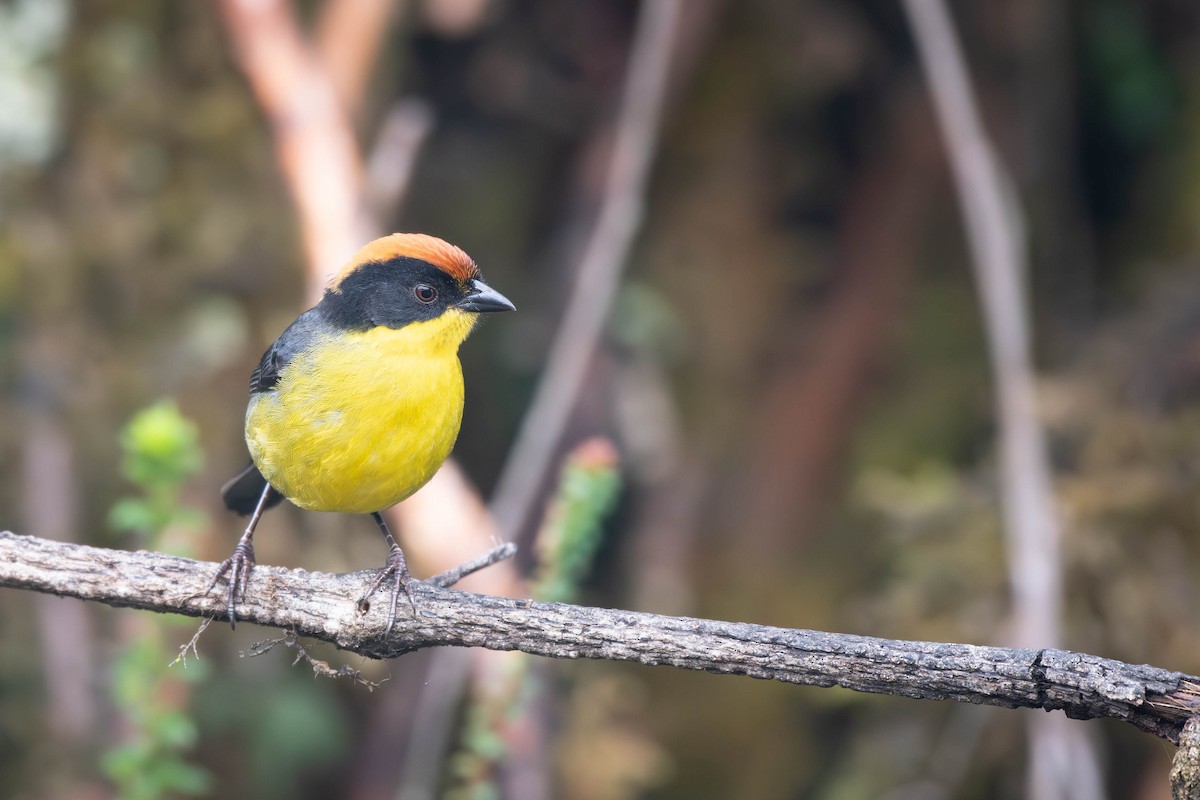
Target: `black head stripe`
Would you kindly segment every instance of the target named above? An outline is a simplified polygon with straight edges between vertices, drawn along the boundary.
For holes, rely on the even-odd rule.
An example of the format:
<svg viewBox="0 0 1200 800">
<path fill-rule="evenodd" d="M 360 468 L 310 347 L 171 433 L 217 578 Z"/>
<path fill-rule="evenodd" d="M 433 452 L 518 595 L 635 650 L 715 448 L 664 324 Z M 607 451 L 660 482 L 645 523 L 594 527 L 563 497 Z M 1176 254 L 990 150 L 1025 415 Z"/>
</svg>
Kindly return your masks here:
<svg viewBox="0 0 1200 800">
<path fill-rule="evenodd" d="M 335 288 L 327 291 L 318 306 L 327 322 L 344 330 L 365 330 L 380 326 L 399 328 L 411 323 L 437 318 L 468 292 L 468 287 L 428 262 L 410 257 L 399 257 L 383 262 L 367 262 L 345 276 Z M 421 302 L 416 291 L 419 286 L 431 287 L 437 292 L 433 302 Z"/>
</svg>

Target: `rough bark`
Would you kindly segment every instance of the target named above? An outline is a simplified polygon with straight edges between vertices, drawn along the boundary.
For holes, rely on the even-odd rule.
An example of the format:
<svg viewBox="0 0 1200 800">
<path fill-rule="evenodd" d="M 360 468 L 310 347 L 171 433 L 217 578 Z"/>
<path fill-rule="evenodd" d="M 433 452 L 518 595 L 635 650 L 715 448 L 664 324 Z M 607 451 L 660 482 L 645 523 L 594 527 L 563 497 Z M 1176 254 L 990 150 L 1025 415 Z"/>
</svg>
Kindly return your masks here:
<svg viewBox="0 0 1200 800">
<path fill-rule="evenodd" d="M 1178 741 L 1179 749 L 1175 756 L 1170 776 L 1173 800 L 1197 800 L 1200 796 L 1200 717 L 1192 717 L 1185 723 Z"/>
<path fill-rule="evenodd" d="M 371 658 L 392 658 L 427 646 L 475 646 L 560 658 L 590 658 L 627 661 L 899 696 L 1062 711 L 1075 720 L 1112 716 L 1177 744 L 1186 720 L 1200 709 L 1200 677 L 1058 649 L 1024 649 L 898 640 L 538 602 L 460 592 L 422 581 L 414 589 L 418 614 L 399 618 L 390 638 L 380 637 L 387 621 L 381 605 L 361 612 L 356 603 L 376 573 L 329 574 L 258 565 L 251 574 L 247 600 L 238 607 L 239 620 L 295 632 Z M 224 591 L 204 595 L 218 565 L 143 551 L 129 552 L 83 546 L 0 532 L 0 586 L 32 590 L 138 609 L 200 617 L 223 615 Z"/>
</svg>

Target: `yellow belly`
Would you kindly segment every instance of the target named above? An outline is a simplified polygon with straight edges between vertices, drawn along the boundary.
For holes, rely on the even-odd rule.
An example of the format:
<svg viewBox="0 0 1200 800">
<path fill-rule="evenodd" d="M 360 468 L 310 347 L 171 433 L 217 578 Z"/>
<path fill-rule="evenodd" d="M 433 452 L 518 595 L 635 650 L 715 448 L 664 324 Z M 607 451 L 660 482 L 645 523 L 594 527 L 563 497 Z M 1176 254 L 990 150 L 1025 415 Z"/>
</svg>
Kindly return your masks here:
<svg viewBox="0 0 1200 800">
<path fill-rule="evenodd" d="M 430 479 L 450 453 L 459 432 L 463 406 L 463 382 L 456 341 L 443 347 L 440 338 L 431 342 L 420 337 L 420 324 L 397 330 L 378 328 L 362 333 L 343 333 L 301 353 L 282 371 L 276 389 L 252 397 L 246 417 L 246 441 L 255 464 L 273 486 L 300 507 L 313 510 L 364 513 L 380 511 L 408 497 Z"/>
</svg>

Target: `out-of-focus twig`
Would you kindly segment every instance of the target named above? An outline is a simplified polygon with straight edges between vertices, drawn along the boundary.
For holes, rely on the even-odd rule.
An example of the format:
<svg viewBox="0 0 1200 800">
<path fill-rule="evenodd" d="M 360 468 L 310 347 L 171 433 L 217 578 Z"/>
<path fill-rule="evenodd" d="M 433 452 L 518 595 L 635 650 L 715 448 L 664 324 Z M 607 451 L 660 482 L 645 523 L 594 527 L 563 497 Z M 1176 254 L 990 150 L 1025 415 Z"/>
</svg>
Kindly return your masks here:
<svg viewBox="0 0 1200 800">
<path fill-rule="evenodd" d="M 91 615 L 88 609 L 50 597 L 38 597 L 35 605 L 37 626 L 45 666 L 46 724 L 58 744 L 64 746 L 78 746 L 94 733 L 97 716 L 92 686 L 92 662 L 94 655 Z M 30 406 L 23 429 L 22 516 L 29 527 L 57 540 L 74 541 L 77 537 L 75 514 L 78 503 L 78 487 L 74 478 L 74 447 L 61 418 L 48 408 Z"/>
<path fill-rule="evenodd" d="M 1026 242 L 1012 189 L 983 130 L 964 61 L 947 9 L 941 0 L 905 0 L 905 5 L 946 144 L 966 226 L 990 352 L 1000 418 L 1002 498 L 1014 608 L 1014 635 L 1018 646 L 1054 647 L 1059 643 L 1063 599 L 1059 520 L 1054 502 L 1046 443 L 1037 415 L 1028 318 L 1022 282 L 1026 266 Z M 1028 796 L 1038 800 L 1103 797 L 1097 758 L 1082 732 L 1046 717 L 1030 720 Z"/>
<path fill-rule="evenodd" d="M 419 154 L 433 126 L 434 114 L 428 103 L 418 99 L 408 98 L 398 101 L 386 114 L 366 161 L 364 197 L 371 218 L 377 221 L 396 217 L 409 187 Z"/>
<path fill-rule="evenodd" d="M 475 683 L 476 689 L 465 711 L 459 747 L 453 762 L 457 795 L 519 797 L 529 800 L 551 796 L 545 753 L 551 749 L 544 709 L 545 679 L 522 653 L 510 653 L 504 661 L 489 660 Z M 603 535 L 603 522 L 615 503 L 620 487 L 617 450 L 609 440 L 597 437 L 577 445 L 566 458 L 556 493 L 536 538 L 537 568 L 531 585 L 534 599 L 549 602 L 571 602 L 590 567 Z"/>
<path fill-rule="evenodd" d="M 391 18 L 399 15 L 406 4 L 400 0 L 326 0 L 321 5 L 315 28 L 314 40 L 316 52 L 346 115 L 351 121 L 359 118 L 369 80 L 389 31 Z"/>
<path fill-rule="evenodd" d="M 267 118 L 282 171 L 300 219 L 300 230 L 306 251 L 308 298 L 314 304 L 319 298 L 329 272 L 344 263 L 369 237 L 370 224 L 364 219 L 361 186 L 362 165 L 354 135 L 330 75 L 304 37 L 291 5 L 281 0 L 220 0 L 218 5 L 233 47 L 233 52 Z"/>
<path fill-rule="evenodd" d="M 680 14 L 678 0 L 650 0 L 642 6 L 628 69 L 602 209 L 577 272 L 577 283 L 538 388 L 498 483 L 490 516 L 484 509 L 448 504 L 441 496 L 439 481 L 445 469 L 426 488 L 395 509 L 406 516 L 406 524 L 413 528 L 437 516 L 420 509 L 434 509 L 475 518 L 478 526 L 493 530 L 496 536 L 515 533 L 526 520 L 563 431 L 615 293 L 618 279 L 641 215 L 642 196 L 653 153 L 672 63 Z M 443 710 L 454 705 L 468 675 L 462 654 L 448 650 L 435 655 L 437 681 L 423 696 L 415 713 L 423 730 L 431 729 L 441 734 L 413 737 L 405 756 L 403 797 L 432 797 L 449 730 L 441 723 Z M 511 595 L 516 581 L 499 571 L 480 573 L 480 579 L 493 584 L 479 589 Z M 480 675 L 494 672 L 502 659 L 495 654 L 482 654 L 475 666 Z"/>
<path fill-rule="evenodd" d="M 748 421 L 757 455 L 743 477 L 740 502 L 732 504 L 729 520 L 753 507 L 756 523 L 746 545 L 754 553 L 780 553 L 803 544 L 810 536 L 819 509 L 826 505 L 831 481 L 844 454 L 869 382 L 889 351 L 892 331 L 919 259 L 920 223 L 939 173 L 939 154 L 925 101 L 907 89 L 896 92 L 890 106 L 883 151 L 862 165 L 847 186 L 844 209 L 839 222 L 837 276 L 820 308 L 813 311 L 815 336 L 804 336 L 806 322 L 794 320 L 779 338 L 779 365 L 771 372 L 754 419 Z"/>
<path fill-rule="evenodd" d="M 499 479 L 490 516 L 482 509 L 452 506 L 440 499 L 439 483 L 445 469 L 421 492 L 396 508 L 411 528 L 435 517 L 421 512 L 422 507 L 472 516 L 498 536 L 516 533 L 528 517 L 574 403 L 617 287 L 618 279 L 640 218 L 644 188 L 653 154 L 676 43 L 680 15 L 679 0 L 648 0 L 642 7 L 628 68 L 602 208 L 578 269 L 576 285 L 535 396 Z M 461 654 L 449 650 L 435 655 L 437 682 L 423 696 L 415 714 L 429 723 L 420 727 L 447 734 L 441 715 L 461 693 L 467 673 Z M 405 760 L 403 797 L 433 797 L 440 762 L 448 744 L 444 735 L 413 736 Z M 481 573 L 480 579 L 492 582 L 491 591 L 511 595 L 516 579 L 498 571 Z M 504 658 L 485 653 L 477 659 L 476 670 L 480 676 L 495 672 Z M 508 588 L 495 586 L 507 581 Z"/>
<path fill-rule="evenodd" d="M 642 219 L 646 185 L 655 152 L 668 83 L 677 52 L 678 32 L 683 5 L 679 0 L 648 0 L 642 3 L 625 80 L 602 204 L 579 264 L 574 288 L 557 332 L 541 378 L 501 474 L 491 507 L 502 529 L 511 536 L 525 525 L 577 398 L 613 300 L 634 237 Z"/>
</svg>

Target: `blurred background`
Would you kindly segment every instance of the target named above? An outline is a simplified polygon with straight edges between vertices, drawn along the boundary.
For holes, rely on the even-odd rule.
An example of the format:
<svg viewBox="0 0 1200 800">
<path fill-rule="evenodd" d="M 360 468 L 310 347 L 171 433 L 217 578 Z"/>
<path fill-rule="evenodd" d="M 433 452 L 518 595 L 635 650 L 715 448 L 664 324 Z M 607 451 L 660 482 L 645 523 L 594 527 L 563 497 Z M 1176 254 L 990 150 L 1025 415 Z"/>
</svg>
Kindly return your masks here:
<svg viewBox="0 0 1200 800">
<path fill-rule="evenodd" d="M 905 5 L 898 2 L 395 0 L 214 2 L 0 0 L 0 529 L 109 547 L 149 547 L 215 561 L 229 554 L 243 523 L 222 509 L 216 489 L 246 461 L 241 432 L 249 373 L 266 346 L 319 292 L 323 276 L 373 235 L 394 230 L 431 232 L 464 247 L 520 312 L 488 321 L 462 348 L 468 403 L 453 472 L 396 514 L 417 577 L 487 548 L 495 532 L 523 544 L 517 569 L 498 567 L 488 589 L 639 610 L 883 636 L 1004 645 L 1017 643 L 993 372 L 964 220 Z M 1037 775 L 1026 744 L 1036 713 L 915 701 L 614 663 L 557 663 L 481 653 L 416 653 L 386 664 L 316 647 L 310 657 L 360 671 L 359 680 L 318 678 L 283 645 L 252 659 L 255 643 L 277 632 L 214 625 L 197 642 L 199 657 L 172 663 L 196 623 L 0 589 L 0 796 L 22 798 L 180 797 L 850 798 L 1165 797 L 1172 748 L 1115 720 L 1069 724 L 1082 776 L 1070 792 Z M 1058 646 L 1200 674 L 1198 495 L 1200 471 L 1200 8 L 1188 0 L 952 3 L 980 114 L 1027 235 L 1025 280 L 1040 421 L 1062 540 L 1049 566 L 1062 583 Z M 378 567 L 385 554 L 369 520 L 285 508 L 267 514 L 256 540 L 259 562 L 331 572 Z"/>
</svg>

